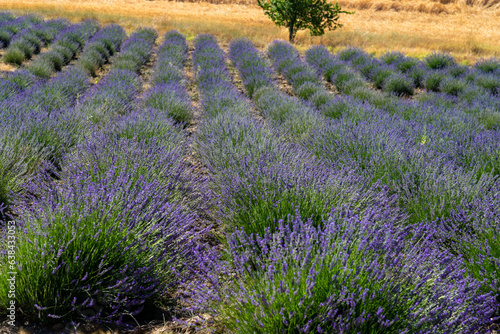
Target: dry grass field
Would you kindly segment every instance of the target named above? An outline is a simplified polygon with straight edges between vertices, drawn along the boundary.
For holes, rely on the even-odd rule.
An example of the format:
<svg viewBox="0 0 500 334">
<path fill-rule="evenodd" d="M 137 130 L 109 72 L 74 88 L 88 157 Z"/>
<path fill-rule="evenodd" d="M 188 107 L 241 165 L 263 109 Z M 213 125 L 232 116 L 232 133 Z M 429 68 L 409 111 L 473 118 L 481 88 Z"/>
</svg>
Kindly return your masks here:
<svg viewBox="0 0 500 334">
<path fill-rule="evenodd" d="M 320 37 L 312 37 L 305 31 L 299 33 L 296 41 L 299 48 L 320 43 L 336 49 L 348 46 L 357 46 L 378 54 L 391 50 L 400 50 L 410 55 L 420 57 L 434 50 L 448 51 L 464 63 L 470 63 L 481 57 L 500 55 L 500 0 L 339 0 L 344 9 L 355 10 L 355 15 L 342 15 L 343 28 Z M 36 12 L 46 17 L 65 17 L 75 21 L 85 18 L 95 18 L 104 23 L 118 23 L 131 30 L 140 25 L 155 27 L 160 33 L 175 28 L 191 36 L 202 32 L 215 34 L 224 42 L 236 37 L 248 36 L 260 47 L 277 38 L 287 38 L 286 30 L 275 27 L 258 6 L 253 3 L 257 0 L 209 0 L 218 3 L 133 0 L 32 0 L 27 1 L 11 0 L 0 0 L 0 10 L 12 10 L 18 13 Z"/>
</svg>

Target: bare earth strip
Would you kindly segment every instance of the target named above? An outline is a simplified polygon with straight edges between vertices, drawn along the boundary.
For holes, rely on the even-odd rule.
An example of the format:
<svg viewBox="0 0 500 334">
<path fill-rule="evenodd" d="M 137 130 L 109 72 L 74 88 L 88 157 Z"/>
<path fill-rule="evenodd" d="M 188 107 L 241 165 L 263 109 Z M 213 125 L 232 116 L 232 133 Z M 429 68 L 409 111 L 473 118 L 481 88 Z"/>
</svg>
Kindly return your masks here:
<svg viewBox="0 0 500 334">
<path fill-rule="evenodd" d="M 434 50 L 449 51 L 462 62 L 472 63 L 479 58 L 500 55 L 500 10 L 449 4 L 443 8 L 449 8 L 448 12 L 435 11 L 421 12 L 416 9 L 410 10 L 402 5 L 409 1 L 399 1 L 400 8 L 381 5 L 389 2 L 382 0 L 378 2 L 365 0 L 366 5 L 362 5 L 361 1 L 352 2 L 356 13 L 352 15 L 342 15 L 343 28 L 320 37 L 312 37 L 306 32 L 299 32 L 296 45 L 302 50 L 313 44 L 324 44 L 335 50 L 347 46 L 357 46 L 378 54 L 392 50 L 399 50 L 411 55 L 421 57 Z M 274 39 L 287 37 L 285 29 L 276 28 L 257 5 L 220 4 L 137 0 L 109 0 L 105 1 L 89 0 L 34 0 L 20 2 L 16 0 L 0 0 L 0 10 L 12 10 L 18 13 L 36 12 L 46 17 L 65 17 L 77 22 L 83 18 L 95 18 L 104 23 L 119 23 L 129 31 L 141 25 L 151 26 L 157 29 L 160 34 L 172 29 L 177 29 L 191 37 L 201 32 L 214 34 L 224 42 L 237 37 L 249 37 L 257 46 L 262 47 Z M 436 1 L 418 1 L 432 6 Z"/>
</svg>

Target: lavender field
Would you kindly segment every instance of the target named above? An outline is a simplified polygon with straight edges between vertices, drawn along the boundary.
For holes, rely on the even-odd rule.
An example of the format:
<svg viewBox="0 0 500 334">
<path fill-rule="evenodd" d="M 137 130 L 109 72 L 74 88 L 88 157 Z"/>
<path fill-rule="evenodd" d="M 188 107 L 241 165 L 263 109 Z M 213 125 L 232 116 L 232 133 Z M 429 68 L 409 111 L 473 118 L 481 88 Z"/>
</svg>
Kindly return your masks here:
<svg viewBox="0 0 500 334">
<path fill-rule="evenodd" d="M 93 19 L 76 23 L 0 13 L 0 46 L 3 61 L 18 67 L 0 74 L 0 315 L 10 327 L 26 322 L 49 328 L 56 323 L 69 324 L 64 331 L 87 321 L 125 330 L 142 325 L 158 314 L 186 330 L 225 333 L 487 333 L 499 328 L 500 298 L 500 58 L 483 59 L 466 67 L 446 53 L 433 53 L 420 60 L 394 51 L 377 58 L 355 47 L 332 53 L 323 46 L 313 46 L 303 54 L 286 41 L 274 41 L 261 51 L 246 39 L 236 39 L 224 48 L 213 35 L 202 34 L 190 39 L 174 29 L 161 36 L 152 28 L 141 28 L 129 34 L 117 24 L 103 26 Z"/>
</svg>

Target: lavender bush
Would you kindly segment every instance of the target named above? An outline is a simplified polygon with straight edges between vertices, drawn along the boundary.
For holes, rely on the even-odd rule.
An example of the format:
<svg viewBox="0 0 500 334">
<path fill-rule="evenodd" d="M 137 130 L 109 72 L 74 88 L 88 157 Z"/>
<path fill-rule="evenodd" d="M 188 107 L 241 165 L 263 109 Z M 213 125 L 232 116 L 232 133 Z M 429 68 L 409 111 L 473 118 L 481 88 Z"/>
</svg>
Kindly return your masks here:
<svg viewBox="0 0 500 334">
<path fill-rule="evenodd" d="M 498 71 L 500 68 L 500 62 L 498 58 L 492 58 L 488 59 L 482 59 L 478 61 L 475 65 L 476 69 L 483 73 L 497 73 L 498 75 Z"/>
<path fill-rule="evenodd" d="M 385 79 L 383 89 L 384 91 L 397 96 L 413 96 L 414 92 L 413 82 L 402 75 L 397 74 L 393 74 Z"/>
<path fill-rule="evenodd" d="M 199 305 L 204 305 L 218 316 L 225 329 L 232 333 L 357 333 L 361 332 L 408 333 L 473 333 L 488 321 L 494 310 L 495 301 L 491 294 L 483 294 L 479 282 L 463 276 L 462 262 L 440 249 L 417 230 L 410 234 L 405 230 L 395 229 L 390 214 L 378 212 L 375 208 L 369 215 L 362 218 L 352 211 L 339 209 L 330 214 L 328 222 L 321 228 L 317 228 L 311 220 L 302 220 L 299 215 L 282 220 L 276 230 L 269 230 L 262 236 L 249 235 L 239 229 L 229 236 L 229 250 L 232 260 L 231 270 L 222 262 L 217 269 L 231 274 L 226 282 L 219 276 L 212 276 L 209 284 L 197 286 Z M 371 222 L 376 216 L 386 222 L 381 228 Z"/>
<path fill-rule="evenodd" d="M 433 70 L 438 70 L 443 69 L 447 67 L 452 66 L 456 64 L 456 62 L 452 56 L 448 54 L 444 53 L 435 52 L 428 55 L 424 60 L 424 64 L 425 62 L 426 66 Z"/>
<path fill-rule="evenodd" d="M 122 169 L 112 168 L 96 179 L 89 173 L 94 168 L 74 163 L 61 176 L 65 181 L 62 187 L 50 181 L 38 181 L 33 192 L 45 194 L 23 208 L 23 217 L 17 221 L 22 228 L 17 240 L 17 264 L 20 274 L 16 282 L 16 303 L 25 310 L 25 317 L 38 318 L 46 324 L 59 319 L 92 321 L 122 324 L 140 313 L 143 308 L 158 300 L 168 297 L 185 273 L 188 274 L 198 261 L 194 251 L 200 247 L 197 241 L 200 235 L 194 224 L 195 216 L 174 203 L 168 202 L 169 192 L 154 181 L 147 181 L 141 178 L 135 180 Z M 5 297 L 0 301 L 3 307 L 9 302 Z M 0 290 L 6 293 L 7 285 L 2 284 Z"/>
</svg>

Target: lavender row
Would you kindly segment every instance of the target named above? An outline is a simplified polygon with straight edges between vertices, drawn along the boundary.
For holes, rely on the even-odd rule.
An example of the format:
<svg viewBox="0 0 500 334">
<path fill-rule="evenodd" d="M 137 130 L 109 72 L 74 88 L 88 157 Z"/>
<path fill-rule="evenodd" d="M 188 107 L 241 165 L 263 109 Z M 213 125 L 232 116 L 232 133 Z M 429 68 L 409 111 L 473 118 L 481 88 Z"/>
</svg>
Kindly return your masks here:
<svg viewBox="0 0 500 334">
<path fill-rule="evenodd" d="M 174 83 L 178 83 L 184 85 L 186 80 L 183 69 L 189 56 L 188 51 L 188 46 L 185 37 L 176 30 L 172 30 L 165 34 L 163 44 L 159 47 L 157 55 L 158 59 L 151 80 L 154 85 Z"/>
<path fill-rule="evenodd" d="M 120 25 L 112 24 L 103 28 L 95 35 L 91 38 L 85 46 L 79 58 L 76 63 L 76 67 L 83 69 L 85 71 L 90 75 L 95 76 L 100 68 L 109 61 L 110 58 L 116 53 L 120 51 L 121 45 L 126 37 L 125 31 Z"/>
<path fill-rule="evenodd" d="M 198 51 L 193 54 L 193 61 L 196 79 L 198 87 L 203 95 L 201 103 L 203 110 L 212 117 L 227 110 L 241 114 L 247 114 L 250 109 L 248 102 L 241 98 L 241 94 L 231 82 L 231 75 L 225 64 L 224 52 L 218 45 L 214 36 L 210 35 L 198 34 L 196 43 Z"/>
<path fill-rule="evenodd" d="M 173 81 L 182 81 L 183 79 L 180 73 L 175 71 L 183 68 L 189 56 L 188 52 L 189 50 L 185 37 L 179 32 L 175 30 L 165 33 L 163 44 L 159 47 L 158 54 L 158 61 L 155 72 L 164 72 L 168 73 L 173 72 L 172 77 L 168 77 L 162 78 L 160 73 L 155 73 L 153 80 L 154 84 L 166 83 Z"/>
<path fill-rule="evenodd" d="M 139 28 L 133 33 L 129 37 L 123 45 L 120 54 L 116 56 L 113 62 L 113 68 L 116 69 L 127 70 L 132 72 L 139 73 L 142 66 L 151 58 L 153 46 L 158 36 L 156 30 L 149 28 Z"/>
<path fill-rule="evenodd" d="M 70 23 L 69 21 L 61 19 L 55 19 L 42 22 L 23 31 L 13 37 L 4 55 L 4 62 L 13 64 L 20 65 L 26 60 L 31 59 L 33 55 L 40 53 L 41 48 L 51 43 L 58 33 L 67 27 Z"/>
<path fill-rule="evenodd" d="M 434 273 L 429 270 L 437 258 L 443 258 L 443 253 L 430 244 L 424 255 L 395 228 L 405 216 L 391 209 L 391 200 L 385 196 L 385 202 L 372 200 L 368 208 L 351 212 L 341 198 L 360 181 L 351 173 L 341 174 L 327 168 L 297 147 L 284 143 L 267 129 L 250 120 L 248 112 L 234 111 L 238 103 L 228 103 L 220 113 L 208 113 L 199 130 L 199 151 L 214 174 L 214 188 L 226 198 L 221 203 L 228 211 L 225 218 L 235 231 L 228 236 L 229 251 L 234 267 L 220 262 L 210 264 L 206 271 L 214 273 L 209 284 L 197 284 L 192 288 L 199 292 L 199 305 L 207 305 L 228 331 L 236 333 L 305 331 L 303 332 L 343 332 L 377 330 L 396 332 L 418 328 L 422 333 L 440 328 L 444 330 L 471 330 L 487 319 L 493 309 L 491 296 L 480 296 L 478 283 L 458 275 L 453 278 L 449 276 L 431 293 L 416 280 L 425 277 L 429 278 L 451 269 L 449 261 L 433 267 Z M 218 83 L 199 86 L 202 92 L 210 92 L 229 79 L 222 52 L 212 39 L 202 36 L 195 43 L 195 60 L 199 49 L 204 59 L 199 71 L 206 75 L 204 83 Z M 230 52 L 232 59 L 243 59 L 247 67 L 239 72 L 245 84 L 259 81 L 263 72 L 257 68 L 249 55 L 253 50 L 233 41 Z M 440 307 L 453 321 L 437 318 L 426 312 L 413 314 L 411 305 L 401 302 L 409 298 L 422 309 Z M 347 226 L 353 242 L 347 242 L 337 233 Z M 385 281 L 388 272 L 401 274 L 401 280 Z M 380 245 L 380 240 L 393 240 L 385 247 L 357 246 L 359 241 L 363 245 Z M 356 252 L 347 252 L 344 245 L 355 244 Z M 413 280 L 407 278 L 410 272 L 423 273 Z M 256 80 L 243 76 L 241 72 L 257 74 Z M 238 281 L 225 282 L 226 277 L 237 277 Z M 313 218 L 302 221 L 297 215 Z M 408 260 L 418 253 L 421 259 Z M 374 190 L 371 194 L 383 199 L 384 195 L 377 195 Z M 460 268 L 460 263 L 454 262 L 455 269 Z M 479 311 L 479 318 L 470 319 Z M 353 272 L 344 269 L 352 265 Z M 369 197 L 366 191 L 358 191 L 364 195 Z M 370 261 L 371 256 L 381 261 Z M 456 298 L 455 291 L 462 297 Z"/>
<path fill-rule="evenodd" d="M 186 78 L 183 71 L 186 62 L 188 58 L 188 46 L 184 35 L 175 30 L 166 33 L 164 43 L 159 47 L 158 54 L 158 59 L 151 80 L 153 87 L 145 94 L 144 101 L 145 107 L 153 109 L 170 117 L 176 122 L 183 124 L 187 124 L 192 120 L 193 114 L 193 109 L 186 88 Z"/>
<path fill-rule="evenodd" d="M 69 26 L 58 34 L 51 45 L 50 49 L 42 54 L 28 66 L 28 70 L 39 77 L 44 78 L 49 78 L 53 73 L 61 70 L 63 66 L 67 65 L 82 49 L 90 38 L 100 29 L 100 25 L 97 21 L 91 20 L 87 20 L 81 23 Z"/>
<path fill-rule="evenodd" d="M 9 46 L 10 43 L 13 36 L 26 29 L 28 29 L 32 26 L 40 23 L 43 21 L 40 17 L 33 15 L 26 15 L 17 18 L 13 20 L 7 20 L 0 23 L 0 49 Z"/>
</svg>

